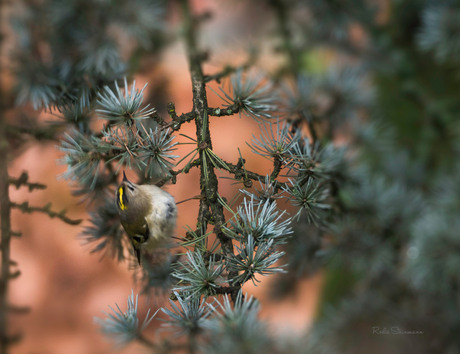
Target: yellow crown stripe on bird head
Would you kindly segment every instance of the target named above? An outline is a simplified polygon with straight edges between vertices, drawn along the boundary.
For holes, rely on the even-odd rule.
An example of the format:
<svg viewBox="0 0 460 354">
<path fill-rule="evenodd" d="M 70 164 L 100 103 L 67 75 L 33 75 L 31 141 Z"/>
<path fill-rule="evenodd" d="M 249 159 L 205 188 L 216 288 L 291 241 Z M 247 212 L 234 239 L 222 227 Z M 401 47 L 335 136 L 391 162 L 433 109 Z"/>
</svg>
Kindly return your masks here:
<svg viewBox="0 0 460 354">
<path fill-rule="evenodd" d="M 122 186 L 120 186 L 118 190 L 118 195 L 119 199 L 118 202 L 121 210 L 124 210 L 128 207 L 123 203 L 123 194 L 124 190 Z"/>
</svg>

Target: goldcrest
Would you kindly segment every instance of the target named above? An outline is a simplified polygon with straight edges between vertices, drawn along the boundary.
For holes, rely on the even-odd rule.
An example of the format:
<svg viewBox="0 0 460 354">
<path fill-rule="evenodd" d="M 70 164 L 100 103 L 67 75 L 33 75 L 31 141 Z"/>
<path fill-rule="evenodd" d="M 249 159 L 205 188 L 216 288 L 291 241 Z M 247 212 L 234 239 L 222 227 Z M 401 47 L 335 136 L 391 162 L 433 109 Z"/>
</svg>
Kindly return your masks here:
<svg viewBox="0 0 460 354">
<path fill-rule="evenodd" d="M 163 245 L 172 235 L 176 226 L 177 212 L 176 204 L 172 195 L 158 187 L 154 185 L 138 185 L 129 181 L 123 171 L 123 180 L 117 190 L 116 199 L 121 222 L 132 243 L 139 264 L 141 264 L 141 256 L 142 252 L 149 252 Z"/>
</svg>

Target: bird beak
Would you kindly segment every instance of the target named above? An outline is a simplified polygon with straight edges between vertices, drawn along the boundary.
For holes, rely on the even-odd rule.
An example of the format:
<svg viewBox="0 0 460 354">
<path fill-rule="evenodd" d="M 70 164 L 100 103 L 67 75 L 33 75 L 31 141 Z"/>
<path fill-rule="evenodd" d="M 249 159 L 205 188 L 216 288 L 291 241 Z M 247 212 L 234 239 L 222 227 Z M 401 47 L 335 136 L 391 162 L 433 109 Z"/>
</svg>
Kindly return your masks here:
<svg viewBox="0 0 460 354">
<path fill-rule="evenodd" d="M 123 171 L 123 181 L 128 181 L 127 177 L 126 176 L 124 169 Z"/>
<path fill-rule="evenodd" d="M 137 248 L 134 248 L 138 262 L 139 265 L 141 265 L 141 249 L 139 248 L 135 249 Z"/>
</svg>

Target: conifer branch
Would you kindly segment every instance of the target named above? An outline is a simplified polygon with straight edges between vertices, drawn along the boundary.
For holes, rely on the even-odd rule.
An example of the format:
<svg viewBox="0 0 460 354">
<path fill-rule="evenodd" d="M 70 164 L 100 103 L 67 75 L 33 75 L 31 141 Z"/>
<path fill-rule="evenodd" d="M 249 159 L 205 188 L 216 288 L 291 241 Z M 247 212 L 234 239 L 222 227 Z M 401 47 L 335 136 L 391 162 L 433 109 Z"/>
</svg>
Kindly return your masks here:
<svg viewBox="0 0 460 354">
<path fill-rule="evenodd" d="M 203 55 L 199 48 L 197 41 L 196 24 L 193 20 L 193 18 L 188 0 L 181 0 L 182 13 L 184 20 L 184 29 L 185 41 L 192 83 L 193 99 L 193 110 L 196 116 L 195 122 L 196 126 L 197 141 L 204 146 L 212 150 L 212 142 L 209 128 L 207 98 L 205 83 L 205 79 L 202 68 Z M 200 154 L 201 169 L 200 178 L 200 182 L 201 194 L 206 197 L 201 199 L 200 203 L 197 228 L 201 228 L 206 229 L 211 220 L 214 223 L 216 235 L 221 244 L 222 250 L 225 255 L 230 255 L 234 253 L 232 241 L 228 236 L 224 234 L 221 228 L 225 223 L 225 218 L 222 205 L 218 202 L 218 181 L 212 164 L 207 165 L 206 160 L 205 150 L 201 149 Z M 236 301 L 237 292 L 235 291 L 231 293 L 232 301 Z M 231 272 L 228 276 L 230 282 L 236 275 Z"/>
</svg>

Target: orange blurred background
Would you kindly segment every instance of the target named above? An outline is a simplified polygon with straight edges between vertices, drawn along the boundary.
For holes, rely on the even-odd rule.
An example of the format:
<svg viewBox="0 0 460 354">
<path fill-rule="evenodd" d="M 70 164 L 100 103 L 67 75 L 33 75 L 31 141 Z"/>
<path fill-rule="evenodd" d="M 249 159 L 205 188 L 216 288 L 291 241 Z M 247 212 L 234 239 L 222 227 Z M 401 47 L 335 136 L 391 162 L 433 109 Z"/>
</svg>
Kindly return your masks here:
<svg viewBox="0 0 460 354">
<path fill-rule="evenodd" d="M 31 311 L 26 314 L 14 314 L 10 316 L 12 332 L 21 332 L 24 336 L 20 343 L 12 347 L 12 353 L 109 353 L 114 351 L 113 343 L 103 337 L 93 320 L 94 316 L 104 317 L 103 313 L 116 303 L 125 311 L 127 298 L 133 288 L 135 293 L 142 289 L 134 282 L 127 263 L 119 263 L 111 258 L 89 253 L 90 247 L 77 237 L 88 223 L 87 207 L 72 195 L 68 182 L 59 177 L 67 167 L 56 162 L 63 154 L 51 143 L 38 145 L 32 144 L 10 164 L 9 175 L 17 178 L 25 169 L 29 174 L 29 181 L 43 183 L 49 187 L 45 190 L 29 193 L 26 188 L 18 189 L 10 187 L 11 199 L 18 203 L 27 200 L 33 205 L 44 205 L 51 201 L 55 210 L 67 209 L 69 218 L 85 220 L 80 226 L 71 226 L 42 214 L 25 215 L 13 210 L 12 221 L 12 230 L 22 232 L 23 236 L 12 240 L 12 259 L 18 263 L 22 276 L 10 282 L 10 298 L 13 305 L 30 307 Z M 202 28 L 202 44 L 212 55 L 205 69 L 207 73 L 217 72 L 225 63 L 235 64 L 242 62 L 248 44 L 258 32 L 270 28 L 268 21 L 262 21 L 256 13 L 254 21 L 241 22 L 238 12 L 246 9 L 239 2 L 230 9 L 230 5 L 221 2 L 195 1 L 193 7 L 197 13 L 209 9 L 215 16 Z M 274 333 L 302 334 L 311 323 L 317 303 L 321 279 L 319 275 L 301 283 L 295 294 L 281 302 L 270 299 L 268 292 L 272 279 L 268 277 L 258 279 L 263 281 L 256 287 L 248 283 L 244 290 L 258 298 L 262 305 L 261 318 L 267 321 Z M 271 163 L 252 154 L 246 142 L 259 132 L 257 123 L 250 118 L 234 116 L 221 118 L 213 117 L 210 124 L 214 151 L 226 161 L 237 162 L 239 147 L 249 169 L 264 174 L 270 171 Z M 166 97 L 175 103 L 178 114 L 191 111 L 192 93 L 186 58 L 181 42 L 168 49 L 154 71 L 135 78 L 137 87 L 141 89 L 146 82 L 154 82 L 159 73 L 168 80 Z M 199 194 L 199 178 L 197 169 L 192 169 L 189 174 L 179 175 L 175 185 L 166 185 L 166 189 L 179 201 Z M 176 232 L 179 237 L 185 234 L 185 225 L 195 226 L 198 209 L 198 201 L 194 200 L 178 205 L 179 217 Z M 154 311 L 169 302 L 166 297 L 148 299 L 140 295 L 139 302 L 141 320 L 149 307 Z M 221 194 L 230 200 L 240 187 L 228 180 L 220 179 Z M 264 56 L 260 68 L 268 70 L 278 64 L 280 59 L 273 56 Z M 149 351 L 135 343 L 120 350 L 121 353 L 143 353 Z M 216 107 L 222 104 L 220 98 L 208 89 L 209 107 Z M 156 330 L 162 322 L 153 320 L 145 335 L 154 340 Z M 194 124 L 185 124 L 179 133 L 195 136 Z M 182 158 L 190 149 L 190 145 L 181 145 L 177 152 Z M 241 37 L 246 32 L 247 41 L 241 42 Z M 41 114 L 42 122 L 51 117 Z M 178 136 L 176 141 L 187 141 Z"/>
</svg>

